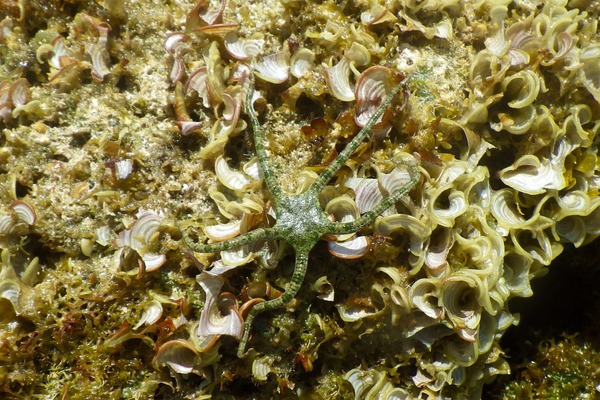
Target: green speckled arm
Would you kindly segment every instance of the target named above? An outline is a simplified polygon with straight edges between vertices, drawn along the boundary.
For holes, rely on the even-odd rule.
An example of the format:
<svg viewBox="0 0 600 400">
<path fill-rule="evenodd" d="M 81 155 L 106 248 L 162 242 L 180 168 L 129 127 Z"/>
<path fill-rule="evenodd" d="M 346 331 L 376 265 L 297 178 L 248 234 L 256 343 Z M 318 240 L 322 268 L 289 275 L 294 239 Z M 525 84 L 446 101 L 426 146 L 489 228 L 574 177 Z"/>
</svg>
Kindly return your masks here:
<svg viewBox="0 0 600 400">
<path fill-rule="evenodd" d="M 258 121 L 253 105 L 254 84 L 255 82 L 253 71 L 249 73 L 249 84 L 246 96 L 246 110 L 251 122 L 254 135 L 254 142 L 255 148 L 259 161 L 262 173 L 266 184 L 275 201 L 284 196 L 282 189 L 279 185 L 271 167 L 268 162 L 268 158 L 265 146 L 265 136 Z"/>
<path fill-rule="evenodd" d="M 368 121 L 367 123 L 359 132 L 331 163 L 322 171 L 320 175 L 310 188 L 315 193 L 320 192 L 323 188 L 356 150 L 363 141 L 370 133 L 373 127 L 398 93 L 405 86 L 399 83 L 383 101 Z"/>
<path fill-rule="evenodd" d="M 258 228 L 227 241 L 207 244 L 196 244 L 191 241 L 187 233 L 182 229 L 180 229 L 183 238 L 187 246 L 194 251 L 200 253 L 214 253 L 224 251 L 243 246 L 244 245 L 261 240 L 267 240 L 275 238 L 269 230 L 264 228 Z"/>
<path fill-rule="evenodd" d="M 295 268 L 290 282 L 287 284 L 285 292 L 278 298 L 260 303 L 256 305 L 250 310 L 248 315 L 245 320 L 244 329 L 244 333 L 239 345 L 237 354 L 241 359 L 245 354 L 245 350 L 249 337 L 253 320 L 256 315 L 264 311 L 275 309 L 283 306 L 291 301 L 297 294 L 303 282 L 306 273 L 308 262 L 308 253 L 300 252 L 296 252 L 296 259 Z"/>
<path fill-rule="evenodd" d="M 357 220 L 346 223 L 332 222 L 328 229 L 335 234 L 346 234 L 358 231 L 373 222 L 377 216 L 396 203 L 401 197 L 407 193 L 416 185 L 420 178 L 420 173 L 418 168 L 418 164 L 407 164 L 411 178 L 408 183 L 394 193 L 389 197 L 383 200 L 371 210 L 361 215 Z"/>
</svg>

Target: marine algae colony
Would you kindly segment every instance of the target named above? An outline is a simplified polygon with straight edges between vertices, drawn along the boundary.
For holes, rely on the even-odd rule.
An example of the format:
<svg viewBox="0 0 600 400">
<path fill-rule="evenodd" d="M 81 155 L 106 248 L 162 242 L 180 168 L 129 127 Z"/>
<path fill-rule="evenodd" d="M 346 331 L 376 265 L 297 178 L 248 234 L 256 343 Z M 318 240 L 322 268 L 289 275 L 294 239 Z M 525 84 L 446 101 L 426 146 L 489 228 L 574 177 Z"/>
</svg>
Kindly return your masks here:
<svg viewBox="0 0 600 400">
<path fill-rule="evenodd" d="M 532 296 L 530 281 L 543 274 L 565 246 L 581 247 L 600 235 L 600 164 L 597 153 L 600 130 L 600 2 L 581 0 L 531 0 L 275 1 L 65 1 L 5 1 L 0 4 L 0 237 L 0 392 L 4 398 L 74 399 L 335 398 L 377 399 L 480 398 L 484 384 L 510 371 L 498 340 L 520 318 L 507 305 L 511 298 Z"/>
</svg>

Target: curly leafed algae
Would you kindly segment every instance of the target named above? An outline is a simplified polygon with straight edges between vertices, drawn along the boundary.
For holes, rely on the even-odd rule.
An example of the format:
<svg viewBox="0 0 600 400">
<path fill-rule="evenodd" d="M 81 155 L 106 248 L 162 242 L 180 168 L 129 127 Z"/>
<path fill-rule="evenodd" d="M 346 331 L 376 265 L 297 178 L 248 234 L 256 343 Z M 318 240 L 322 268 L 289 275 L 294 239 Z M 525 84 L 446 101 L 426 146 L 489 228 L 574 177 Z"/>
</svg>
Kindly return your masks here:
<svg viewBox="0 0 600 400">
<path fill-rule="evenodd" d="M 544 274 L 565 246 L 583 247 L 600 235 L 597 137 L 600 127 L 599 6 L 595 1 L 319 1 L 269 0 L 252 2 L 208 0 L 165 3 L 102 1 L 9 2 L 0 9 L 0 241 L 3 256 L 0 277 L 0 393 L 7 398 L 326 398 L 480 398 L 483 385 L 510 370 L 499 340 L 520 318 L 510 310 L 510 299 L 535 295 L 529 281 Z M 316 213 L 321 225 L 353 227 L 319 232 L 297 263 L 290 246 L 268 235 L 248 242 L 241 239 L 285 225 L 287 243 L 304 234 L 299 223 L 308 220 L 299 207 L 277 207 L 281 199 L 302 197 L 315 181 L 321 190 L 305 213 Z M 542 381 L 548 387 L 578 369 L 576 365 Z M 590 386 L 577 386 L 568 396 L 594 395 Z M 547 359 L 562 358 L 558 346 L 549 346 Z M 369 139 L 352 141 L 363 127 Z"/>
</svg>

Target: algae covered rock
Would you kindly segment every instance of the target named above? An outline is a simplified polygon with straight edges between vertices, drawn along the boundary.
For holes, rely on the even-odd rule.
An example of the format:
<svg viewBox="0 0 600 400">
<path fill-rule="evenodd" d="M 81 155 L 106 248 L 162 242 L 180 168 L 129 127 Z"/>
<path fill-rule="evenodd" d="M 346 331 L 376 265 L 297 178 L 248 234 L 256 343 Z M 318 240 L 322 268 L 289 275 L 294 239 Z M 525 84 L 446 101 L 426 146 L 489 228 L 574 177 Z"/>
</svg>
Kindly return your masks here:
<svg viewBox="0 0 600 400">
<path fill-rule="evenodd" d="M 530 281 L 544 274 L 565 246 L 580 247 L 600 236 L 598 137 L 600 126 L 600 42 L 597 30 L 600 8 L 591 1 L 287 1 L 141 1 L 8 2 L 0 10 L 0 245 L 3 254 L 0 275 L 0 393 L 7 398 L 324 398 L 479 398 L 484 385 L 510 369 L 499 340 L 520 319 L 509 308 L 510 299 L 535 295 Z M 319 226 L 338 223 L 358 228 L 324 232 L 307 259 L 306 272 L 300 275 L 294 254 L 308 214 L 318 211 Z M 309 207 L 299 203 L 278 216 L 278 202 L 310 191 L 316 181 L 320 190 Z M 285 224 L 287 242 L 260 233 Z M 256 238 L 232 249 L 223 244 L 245 235 Z M 549 345 L 548 357 L 560 357 L 557 346 Z M 382 211 L 376 206 L 390 197 L 395 199 Z M 251 351 L 238 355 L 239 340 Z"/>
</svg>

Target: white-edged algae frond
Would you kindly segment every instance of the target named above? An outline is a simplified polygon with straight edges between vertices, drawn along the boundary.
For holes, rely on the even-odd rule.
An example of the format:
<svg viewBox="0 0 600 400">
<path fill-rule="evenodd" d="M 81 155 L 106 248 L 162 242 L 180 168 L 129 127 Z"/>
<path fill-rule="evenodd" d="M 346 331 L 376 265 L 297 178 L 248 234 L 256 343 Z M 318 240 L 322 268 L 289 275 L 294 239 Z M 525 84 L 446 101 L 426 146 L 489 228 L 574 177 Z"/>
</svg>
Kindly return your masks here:
<svg viewBox="0 0 600 400">
<path fill-rule="evenodd" d="M 509 308 L 509 299 L 534 295 L 530 280 L 543 275 L 565 246 L 580 247 L 600 236 L 600 164 L 597 157 L 600 132 L 600 4 L 593 0 L 438 1 L 386 0 L 144 1 L 31 1 L 0 3 L 0 344 L 0 397 L 13 399 L 332 398 L 376 399 L 480 398 L 485 383 L 511 370 L 499 342 L 504 332 L 520 320 Z"/>
</svg>

